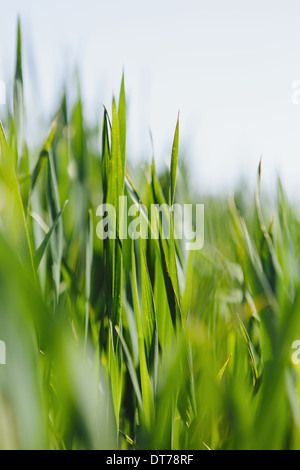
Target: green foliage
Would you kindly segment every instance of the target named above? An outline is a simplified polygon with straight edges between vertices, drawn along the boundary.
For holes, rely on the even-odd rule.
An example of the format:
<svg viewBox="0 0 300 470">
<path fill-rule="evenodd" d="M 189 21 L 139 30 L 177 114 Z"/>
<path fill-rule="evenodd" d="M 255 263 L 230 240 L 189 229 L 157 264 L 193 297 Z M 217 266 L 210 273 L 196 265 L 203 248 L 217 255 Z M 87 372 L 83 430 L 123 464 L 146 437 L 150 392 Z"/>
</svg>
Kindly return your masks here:
<svg viewBox="0 0 300 470">
<path fill-rule="evenodd" d="M 170 169 L 158 175 L 154 162 L 131 170 L 126 149 L 126 108 L 125 79 L 123 74 L 118 104 L 113 97 L 111 112 L 104 107 L 102 129 L 86 126 L 80 92 L 68 116 L 65 92 L 48 136 L 41 136 L 41 150 L 37 153 L 27 148 L 24 124 L 21 30 L 18 23 L 17 55 L 14 90 L 14 111 L 0 126 L 0 339 L 6 342 L 7 364 L 0 366 L 0 448 L 43 449 L 147 448 L 154 449 L 300 449 L 299 366 L 293 365 L 291 345 L 300 333 L 300 222 L 294 206 L 288 200 L 279 181 L 276 201 L 272 205 L 261 195 L 260 178 L 263 166 L 259 164 L 255 195 L 239 191 L 227 201 L 220 196 L 200 196 L 205 206 L 205 241 L 203 250 L 187 253 L 182 241 L 177 239 L 174 214 L 167 212 L 171 237 L 165 239 L 159 213 L 153 225 L 148 217 L 151 204 L 199 202 L 200 194 L 191 194 L 188 173 L 180 157 L 178 116 L 170 156 Z M 119 196 L 127 196 L 140 213 L 139 229 L 158 236 L 134 240 L 121 238 L 122 225 L 133 221 L 119 202 Z M 114 205 L 117 220 L 112 228 L 114 236 L 103 240 L 96 237 L 97 207 L 102 203 Z M 100 136 L 101 149 L 97 147 Z"/>
</svg>

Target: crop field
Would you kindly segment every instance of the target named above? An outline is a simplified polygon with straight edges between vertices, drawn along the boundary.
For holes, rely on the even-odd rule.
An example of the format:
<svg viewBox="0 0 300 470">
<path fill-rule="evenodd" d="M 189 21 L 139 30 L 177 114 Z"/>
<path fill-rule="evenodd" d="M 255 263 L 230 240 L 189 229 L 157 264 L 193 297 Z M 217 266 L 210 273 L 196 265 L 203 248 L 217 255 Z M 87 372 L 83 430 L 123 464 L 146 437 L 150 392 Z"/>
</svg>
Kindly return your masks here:
<svg viewBox="0 0 300 470">
<path fill-rule="evenodd" d="M 86 124 L 80 92 L 68 113 L 68 89 L 64 92 L 46 135 L 41 135 L 39 149 L 29 149 L 26 139 L 23 87 L 21 30 L 19 23 L 14 82 L 11 92 L 13 106 L 1 105 L 6 115 L 0 123 L 0 331 L 2 359 L 0 366 L 0 449 L 170 449 L 179 450 L 256 449 L 300 449 L 300 369 L 295 341 L 300 337 L 300 212 L 288 199 L 279 180 L 273 203 L 264 193 L 261 183 L 264 162 L 259 161 L 254 194 L 241 188 L 227 197 L 197 194 L 188 183 L 193 168 L 188 168 L 180 149 L 180 116 L 174 116 L 174 134 L 170 136 L 169 169 L 157 171 L 154 156 L 149 156 L 152 162 L 133 167 L 126 151 L 126 75 L 120 78 L 120 93 L 101 109 L 101 126 Z M 169 232 L 166 238 L 161 215 L 153 210 L 154 221 L 149 219 L 154 204 L 167 208 L 175 204 L 193 206 L 192 227 L 197 229 L 196 204 L 204 205 L 204 242 L 196 249 L 188 249 L 184 239 L 176 236 L 177 227 L 174 212 L 166 210 Z M 104 236 L 106 210 L 113 206 L 115 217 L 109 218 L 109 235 Z M 134 214 L 124 210 L 122 197 L 137 210 Z M 128 236 L 120 236 L 125 222 Z"/>
</svg>

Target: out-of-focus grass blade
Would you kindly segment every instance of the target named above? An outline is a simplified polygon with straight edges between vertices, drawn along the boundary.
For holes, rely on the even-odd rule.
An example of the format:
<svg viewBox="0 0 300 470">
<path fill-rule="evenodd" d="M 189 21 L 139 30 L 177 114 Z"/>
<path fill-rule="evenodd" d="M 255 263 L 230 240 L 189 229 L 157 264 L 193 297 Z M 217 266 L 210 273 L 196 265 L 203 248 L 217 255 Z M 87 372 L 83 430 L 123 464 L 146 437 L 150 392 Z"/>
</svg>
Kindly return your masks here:
<svg viewBox="0 0 300 470">
<path fill-rule="evenodd" d="M 257 181 L 255 195 L 256 210 L 262 234 L 264 238 L 264 241 L 267 245 L 270 255 L 273 268 L 276 270 L 276 274 L 282 276 L 282 270 L 280 265 L 271 239 L 270 232 L 266 227 L 264 222 L 262 210 L 261 205 L 261 160 L 260 161 L 257 176 Z M 270 279 L 270 283 L 274 284 L 274 282 Z"/>
<path fill-rule="evenodd" d="M 39 226 L 45 234 L 47 234 L 49 230 L 49 227 L 45 221 L 34 211 L 30 211 L 30 213 L 29 215 L 37 222 Z"/>
<path fill-rule="evenodd" d="M 185 274 L 185 286 L 182 298 L 182 302 L 181 303 L 182 307 L 182 311 L 183 321 L 185 325 L 187 323 L 190 306 L 192 290 L 193 279 L 194 257 L 194 251 L 190 250 L 187 266 Z"/>
<path fill-rule="evenodd" d="M 123 214 L 119 204 L 119 198 L 124 194 L 125 166 L 125 160 L 122 158 L 120 144 L 120 130 L 118 116 L 115 100 L 113 97 L 112 110 L 111 141 L 111 149 L 109 153 L 108 139 L 107 114 L 105 113 L 104 121 L 102 129 L 102 154 L 103 174 L 106 187 L 104 194 L 104 203 L 113 205 L 115 211 L 116 219 L 111 221 L 110 228 L 113 233 L 113 237 L 108 237 L 103 243 L 105 260 L 107 312 L 109 321 L 109 350 L 108 348 L 110 377 L 117 428 L 119 432 L 119 416 L 121 403 L 122 389 L 122 351 L 118 342 L 119 336 L 116 331 L 121 331 L 122 303 L 122 295 L 123 259 L 122 244 L 119 231 L 123 223 Z"/>
<path fill-rule="evenodd" d="M 144 332 L 143 327 L 141 313 L 139 304 L 137 284 L 136 275 L 136 266 L 134 248 L 134 242 L 132 241 L 131 259 L 132 271 L 132 292 L 134 311 L 135 315 L 138 338 L 139 357 L 140 363 L 140 374 L 142 394 L 144 412 L 147 426 L 150 428 L 154 415 L 154 407 L 150 376 L 149 375 L 146 357 L 145 348 Z"/>
<path fill-rule="evenodd" d="M 126 174 L 125 179 L 125 183 L 127 191 L 132 200 L 145 220 L 148 226 L 149 232 L 155 241 L 153 230 L 153 227 L 147 213 L 144 209 L 144 204 L 143 206 L 142 200 L 128 174 Z"/>
<path fill-rule="evenodd" d="M 164 286 L 164 279 L 161 262 L 156 255 L 155 263 L 154 286 L 153 290 L 155 305 L 159 306 L 157 313 L 157 322 L 159 342 L 162 348 L 164 348 L 165 342 L 169 340 L 172 335 L 173 330 L 171 317 L 169 313 L 168 303 L 165 288 L 161 288 Z"/>
<path fill-rule="evenodd" d="M 114 347 L 117 338 L 116 335 L 115 326 L 120 326 L 122 309 L 122 286 L 123 262 L 122 243 L 120 237 L 120 228 L 123 224 L 123 212 L 119 205 L 119 197 L 123 195 L 124 191 L 125 172 L 124 165 L 125 163 L 122 158 L 120 147 L 120 132 L 115 99 L 113 99 L 112 110 L 111 145 L 111 151 L 109 161 L 107 184 L 107 195 L 105 203 L 110 204 L 115 207 L 116 219 L 111 226 L 114 233 L 115 238 L 110 238 L 106 239 L 104 244 L 106 260 L 107 288 L 108 310 L 111 323 L 111 333 L 114 339 Z M 107 156 L 103 156 L 107 159 Z"/>
</svg>

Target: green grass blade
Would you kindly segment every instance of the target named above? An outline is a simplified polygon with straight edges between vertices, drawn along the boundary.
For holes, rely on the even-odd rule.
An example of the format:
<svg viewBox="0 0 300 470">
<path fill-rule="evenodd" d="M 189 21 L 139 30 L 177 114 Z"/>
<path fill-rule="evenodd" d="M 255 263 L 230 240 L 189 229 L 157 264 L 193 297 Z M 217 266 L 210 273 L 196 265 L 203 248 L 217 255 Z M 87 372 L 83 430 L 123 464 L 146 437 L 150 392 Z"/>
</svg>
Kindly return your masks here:
<svg viewBox="0 0 300 470">
<path fill-rule="evenodd" d="M 17 33 L 17 47 L 16 62 L 14 82 L 13 103 L 14 113 L 14 117 L 16 125 L 17 139 L 17 165 L 19 165 L 22 157 L 23 152 L 24 138 L 24 107 L 23 84 L 22 59 L 21 29 L 19 18 L 18 22 Z"/>
<path fill-rule="evenodd" d="M 137 284 L 136 275 L 136 266 L 134 248 L 134 242 L 132 242 L 131 260 L 132 274 L 132 292 L 134 311 L 138 336 L 139 359 L 140 363 L 140 374 L 142 394 L 143 403 L 143 407 L 145 415 L 146 423 L 149 429 L 153 420 L 154 414 L 154 406 L 152 390 L 151 383 L 146 357 L 145 344 L 145 340 L 141 313 L 139 304 Z"/>
<path fill-rule="evenodd" d="M 156 311 L 154 303 L 153 293 L 145 254 L 141 237 L 140 240 L 140 258 L 141 280 L 141 297 L 144 332 L 147 354 L 149 370 L 153 383 L 154 392 L 156 388 L 157 378 L 158 350 L 158 335 L 157 328 Z"/>
<path fill-rule="evenodd" d="M 47 233 L 43 241 L 35 253 L 33 259 L 35 270 L 37 270 L 44 255 L 51 238 L 52 235 L 65 208 L 68 202 L 68 200 L 66 200 L 62 208 L 57 215 L 51 227 Z"/>
<path fill-rule="evenodd" d="M 121 342 L 124 351 L 127 364 L 128 371 L 130 375 L 132 383 L 136 396 L 139 405 L 142 411 L 143 409 L 143 402 L 138 379 L 136 373 L 132 358 L 129 350 L 125 340 L 124 339 L 118 327 L 116 326 L 115 328 L 117 332 Z"/>
<path fill-rule="evenodd" d="M 85 283 L 85 330 L 84 349 L 86 352 L 88 335 L 89 313 L 89 306 L 91 291 L 91 277 L 92 273 L 93 251 L 93 226 L 92 213 L 91 208 L 88 213 L 88 228 L 86 248 L 86 260 Z"/>
<path fill-rule="evenodd" d="M 124 74 L 123 72 L 122 79 L 119 99 L 118 114 L 119 127 L 120 137 L 120 149 L 122 161 L 123 168 L 123 172 L 125 175 L 125 170 L 126 148 L 126 104 L 125 91 Z"/>
<path fill-rule="evenodd" d="M 158 228 L 159 236 L 159 245 L 162 267 L 164 278 L 165 285 L 169 307 L 173 325 L 175 332 L 177 327 L 177 324 L 182 325 L 182 315 L 181 310 L 180 301 L 177 295 L 176 290 L 173 283 L 168 263 L 168 250 L 165 241 L 162 236 L 162 231 L 161 222 L 159 218 L 159 215 L 156 210 Z"/>
<path fill-rule="evenodd" d="M 102 181 L 103 187 L 104 201 L 106 201 L 107 195 L 108 173 L 109 169 L 110 151 L 109 143 L 108 128 L 108 115 L 106 110 L 104 107 L 104 111 L 102 127 Z"/>
<path fill-rule="evenodd" d="M 171 160 L 170 171 L 170 205 L 174 204 L 175 194 L 176 180 L 177 172 L 178 160 L 179 138 L 179 113 L 177 121 L 174 138 L 173 142 Z"/>
<path fill-rule="evenodd" d="M 52 259 L 52 273 L 55 290 L 55 305 L 57 305 L 59 295 L 60 277 L 60 270 L 63 248 L 63 227 L 61 217 L 58 221 L 50 240 L 50 243 Z M 47 196 L 49 220 L 52 225 L 60 211 L 59 195 L 55 168 L 51 149 L 48 153 L 48 167 L 47 190 Z"/>
</svg>

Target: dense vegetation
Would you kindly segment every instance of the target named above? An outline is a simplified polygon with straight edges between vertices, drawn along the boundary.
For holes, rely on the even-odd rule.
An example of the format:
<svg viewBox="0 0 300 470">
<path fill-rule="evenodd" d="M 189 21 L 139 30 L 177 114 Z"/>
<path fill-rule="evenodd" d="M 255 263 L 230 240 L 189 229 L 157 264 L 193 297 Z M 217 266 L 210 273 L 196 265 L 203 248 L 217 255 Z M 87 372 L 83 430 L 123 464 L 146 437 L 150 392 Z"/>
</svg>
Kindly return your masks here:
<svg viewBox="0 0 300 470">
<path fill-rule="evenodd" d="M 255 195 L 239 191 L 228 198 L 192 194 L 189 188 L 189 171 L 180 156 L 178 119 L 170 152 L 170 170 L 157 174 L 154 163 L 144 164 L 133 172 L 126 158 L 126 102 L 123 76 L 118 100 L 113 99 L 112 107 L 102 111 L 102 128 L 87 128 L 81 97 L 73 104 L 71 113 L 67 113 L 67 95 L 65 91 L 48 136 L 42 136 L 38 152 L 28 148 L 25 137 L 21 41 L 19 26 L 14 89 L 14 108 L 0 124 L 0 339 L 6 343 L 6 365 L 0 365 L 0 448 L 87 449 L 91 448 L 204 449 L 233 449 L 300 448 L 299 367 L 291 364 L 292 346 L 300 327 L 299 218 L 278 182 L 276 204 L 261 203 L 259 165 Z M 158 223 L 159 238 L 119 239 L 119 199 L 122 195 L 149 208 L 152 203 L 205 203 L 205 242 L 202 250 L 186 252 L 181 240 L 174 239 L 174 219 L 170 219 L 170 239 L 165 239 Z M 96 234 L 98 204 L 114 204 L 118 217 L 114 229 L 116 237 L 100 240 Z"/>
</svg>

